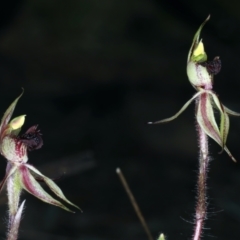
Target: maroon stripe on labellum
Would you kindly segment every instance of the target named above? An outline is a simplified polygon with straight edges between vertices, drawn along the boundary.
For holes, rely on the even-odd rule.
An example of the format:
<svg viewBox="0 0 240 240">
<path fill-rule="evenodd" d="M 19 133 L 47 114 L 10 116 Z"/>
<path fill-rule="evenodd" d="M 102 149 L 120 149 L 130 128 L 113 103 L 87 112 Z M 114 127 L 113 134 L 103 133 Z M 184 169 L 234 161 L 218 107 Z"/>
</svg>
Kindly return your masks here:
<svg viewBox="0 0 240 240">
<path fill-rule="evenodd" d="M 38 193 L 35 188 L 31 181 L 30 177 L 30 173 L 27 167 L 23 165 L 21 166 L 20 167 L 20 171 L 21 173 L 24 186 L 26 189 L 27 190 L 31 193 L 36 196 L 38 195 Z"/>
<path fill-rule="evenodd" d="M 31 183 L 31 179 L 30 181 L 29 174 L 30 174 L 29 171 L 26 166 L 22 165 L 21 167 L 20 165 L 20 170 L 22 177 L 23 183 L 25 187 L 29 192 L 34 193 L 35 191 L 33 190 L 35 190 L 33 185 Z"/>
<path fill-rule="evenodd" d="M 63 208 L 70 211 L 70 210 L 63 205 L 58 201 L 51 197 L 41 186 L 35 179 L 31 174 L 27 167 L 23 165 L 22 164 L 19 168 L 21 176 L 22 184 L 23 184 L 23 188 L 33 195 L 34 196 L 47 203 Z"/>
<path fill-rule="evenodd" d="M 209 119 L 207 112 L 207 101 L 209 97 L 210 97 L 208 93 L 205 93 L 201 94 L 199 98 L 200 98 L 199 104 L 200 106 L 201 115 L 205 126 L 208 130 L 220 144 L 222 141 L 219 135 L 214 128 L 210 120 Z"/>
<path fill-rule="evenodd" d="M 18 139 L 14 139 L 15 143 L 15 151 L 18 157 L 21 158 L 24 156 L 25 156 L 26 152 L 26 146 L 22 143 L 24 142 L 19 141 Z"/>
</svg>

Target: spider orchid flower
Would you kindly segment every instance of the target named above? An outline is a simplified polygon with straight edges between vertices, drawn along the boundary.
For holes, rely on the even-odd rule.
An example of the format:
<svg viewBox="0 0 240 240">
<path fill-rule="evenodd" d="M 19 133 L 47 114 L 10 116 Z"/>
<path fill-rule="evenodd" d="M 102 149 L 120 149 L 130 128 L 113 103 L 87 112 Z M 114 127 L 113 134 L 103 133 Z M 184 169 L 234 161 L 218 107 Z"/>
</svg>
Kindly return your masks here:
<svg viewBox="0 0 240 240">
<path fill-rule="evenodd" d="M 24 134 L 20 136 L 18 135 L 25 120 L 25 115 L 18 116 L 10 121 L 11 118 L 16 105 L 23 93 L 18 97 L 17 97 L 4 114 L 0 127 L 0 153 L 6 158 L 8 162 L 5 176 L 0 185 L 0 192 L 6 183 L 7 185 L 10 215 L 15 216 L 17 213 L 20 196 L 23 189 L 41 200 L 45 202 L 62 208 L 68 211 L 73 212 L 59 201 L 55 199 L 45 191 L 36 179 L 41 179 L 51 190 L 57 197 L 80 210 L 80 208 L 68 200 L 58 186 L 49 178 L 44 175 L 33 166 L 27 163 L 28 161 L 28 151 L 40 148 L 42 145 L 41 131 L 37 130 L 37 126 L 32 127 Z"/>
<path fill-rule="evenodd" d="M 219 57 L 215 57 L 213 61 L 207 61 L 207 55 L 204 49 L 202 39 L 199 40 L 200 34 L 202 29 L 205 24 L 210 18 L 209 15 L 206 20 L 202 23 L 195 35 L 190 49 L 188 54 L 187 63 L 187 72 L 188 78 L 190 82 L 197 92 L 190 100 L 186 102 L 182 108 L 172 117 L 155 122 L 149 122 L 149 124 L 155 124 L 167 122 L 171 121 L 177 118 L 190 104 L 194 100 L 196 100 L 196 118 L 197 122 L 200 127 L 206 134 L 220 145 L 223 151 L 224 149 L 234 162 L 237 162 L 227 147 L 226 142 L 229 130 L 229 115 L 236 116 L 240 116 L 240 113 L 235 112 L 229 109 L 222 104 L 219 99 L 216 93 L 212 90 L 213 86 L 213 76 L 219 72 L 221 68 L 221 62 Z M 219 126 L 218 126 L 214 112 L 214 108 L 218 110 L 220 114 L 220 122 Z"/>
</svg>

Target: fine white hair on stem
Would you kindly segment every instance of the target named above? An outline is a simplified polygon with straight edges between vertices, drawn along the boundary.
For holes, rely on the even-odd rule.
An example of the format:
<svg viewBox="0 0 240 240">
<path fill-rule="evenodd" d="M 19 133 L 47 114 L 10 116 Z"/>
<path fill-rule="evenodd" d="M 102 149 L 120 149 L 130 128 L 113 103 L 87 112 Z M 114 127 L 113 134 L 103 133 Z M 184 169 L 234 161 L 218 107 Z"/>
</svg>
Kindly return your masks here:
<svg viewBox="0 0 240 240">
<path fill-rule="evenodd" d="M 14 216 L 10 216 L 12 217 L 12 221 L 9 222 L 10 226 L 9 227 L 8 235 L 7 236 L 7 240 L 17 240 L 18 236 L 18 231 L 20 223 L 22 216 L 23 211 L 25 202 L 25 200 L 24 200 L 18 209 L 16 215 Z"/>
</svg>

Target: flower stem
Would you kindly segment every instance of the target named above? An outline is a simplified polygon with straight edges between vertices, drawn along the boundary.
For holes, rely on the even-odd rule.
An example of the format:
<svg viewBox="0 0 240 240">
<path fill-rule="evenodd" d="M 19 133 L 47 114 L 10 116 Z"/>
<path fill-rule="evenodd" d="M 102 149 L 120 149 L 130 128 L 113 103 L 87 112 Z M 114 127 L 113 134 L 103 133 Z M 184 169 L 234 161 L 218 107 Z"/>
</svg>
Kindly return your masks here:
<svg viewBox="0 0 240 240">
<path fill-rule="evenodd" d="M 7 240 L 17 240 L 18 235 L 18 231 L 21 219 L 21 217 L 25 201 L 19 206 L 20 196 L 22 189 L 21 185 L 18 182 L 18 176 L 17 172 L 14 172 L 7 180 L 8 205 L 9 209 L 8 213 L 9 217 L 8 222 L 8 227 Z M 7 168 L 7 172 L 10 171 L 11 165 L 12 164 L 8 163 Z"/>
<path fill-rule="evenodd" d="M 200 240 L 203 231 L 204 225 L 204 223 L 207 217 L 207 197 L 206 192 L 207 188 L 206 185 L 208 166 L 209 162 L 208 143 L 208 137 L 200 126 L 197 123 L 197 128 L 199 140 L 200 155 L 199 158 L 199 169 L 197 187 L 197 200 L 195 218 L 195 227 L 193 236 L 192 240 Z"/>
<path fill-rule="evenodd" d="M 18 236 L 18 231 L 21 219 L 21 217 L 23 210 L 25 202 L 26 201 L 23 201 L 19 208 L 18 209 L 18 210 L 15 216 L 8 216 L 10 217 L 9 230 L 7 236 L 7 240 L 17 240 Z"/>
</svg>

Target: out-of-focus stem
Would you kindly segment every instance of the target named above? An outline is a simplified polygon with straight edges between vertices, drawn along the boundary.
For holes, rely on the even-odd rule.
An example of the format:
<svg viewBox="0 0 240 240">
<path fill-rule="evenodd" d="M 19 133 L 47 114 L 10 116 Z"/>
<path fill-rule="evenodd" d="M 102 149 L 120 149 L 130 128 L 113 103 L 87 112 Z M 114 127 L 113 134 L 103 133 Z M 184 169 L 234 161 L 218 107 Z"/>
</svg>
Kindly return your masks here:
<svg viewBox="0 0 240 240">
<path fill-rule="evenodd" d="M 118 168 L 117 167 L 116 172 L 118 175 L 129 198 L 138 217 L 147 235 L 149 240 L 153 240 L 155 238 L 153 238 L 148 226 L 138 205 L 136 200 L 122 172 L 120 168 Z"/>
<path fill-rule="evenodd" d="M 197 123 L 197 127 L 199 142 L 200 153 L 199 160 L 199 169 L 197 187 L 197 200 L 195 216 L 195 227 L 193 236 L 192 240 L 200 240 L 203 231 L 204 223 L 206 219 L 207 215 L 207 196 L 206 192 L 207 188 L 206 185 L 208 166 L 209 162 L 208 143 L 208 137 L 199 125 Z"/>
</svg>

